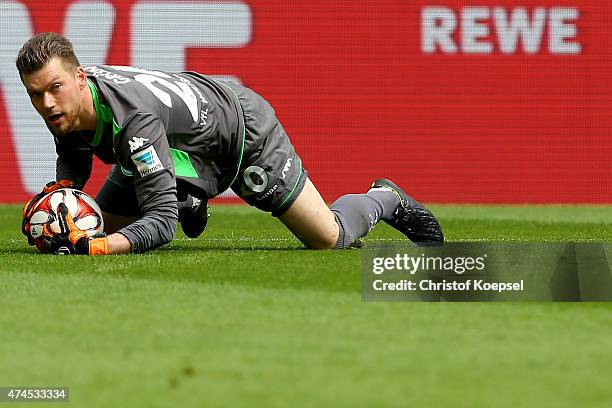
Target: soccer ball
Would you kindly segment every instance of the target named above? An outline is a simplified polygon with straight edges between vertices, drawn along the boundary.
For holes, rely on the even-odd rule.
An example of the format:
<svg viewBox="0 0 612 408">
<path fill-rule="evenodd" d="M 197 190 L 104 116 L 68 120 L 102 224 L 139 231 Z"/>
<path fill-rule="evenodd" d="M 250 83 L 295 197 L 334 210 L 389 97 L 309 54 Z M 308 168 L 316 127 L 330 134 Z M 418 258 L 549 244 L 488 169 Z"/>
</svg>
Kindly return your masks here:
<svg viewBox="0 0 612 408">
<path fill-rule="evenodd" d="M 49 231 L 56 233 L 61 232 L 59 222 L 58 208 L 59 204 L 63 202 L 72 216 L 77 228 L 84 231 L 91 237 L 104 231 L 104 223 L 101 210 L 95 200 L 82 191 L 69 188 L 63 188 L 52 192 L 39 199 L 32 207 L 28 230 L 30 235 L 38 249 L 44 251 L 44 246 L 42 240 L 44 224 L 48 224 Z"/>
</svg>

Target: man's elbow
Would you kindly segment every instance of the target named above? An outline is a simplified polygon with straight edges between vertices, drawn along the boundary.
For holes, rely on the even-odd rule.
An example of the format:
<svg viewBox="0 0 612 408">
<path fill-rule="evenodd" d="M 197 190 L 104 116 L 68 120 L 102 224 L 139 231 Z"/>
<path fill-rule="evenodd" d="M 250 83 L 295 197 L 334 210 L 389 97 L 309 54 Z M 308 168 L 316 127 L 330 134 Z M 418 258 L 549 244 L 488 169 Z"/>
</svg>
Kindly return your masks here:
<svg viewBox="0 0 612 408">
<path fill-rule="evenodd" d="M 164 228 L 160 228 L 159 233 L 161 245 L 169 244 L 175 237 L 178 220 L 175 218 L 170 218 L 166 220 Z"/>
<path fill-rule="evenodd" d="M 178 217 L 176 209 L 175 211 L 169 211 L 162 215 L 160 214 L 156 214 L 156 223 L 158 235 L 159 242 L 159 246 L 164 245 L 170 243 L 174 239 L 178 222 Z"/>
</svg>

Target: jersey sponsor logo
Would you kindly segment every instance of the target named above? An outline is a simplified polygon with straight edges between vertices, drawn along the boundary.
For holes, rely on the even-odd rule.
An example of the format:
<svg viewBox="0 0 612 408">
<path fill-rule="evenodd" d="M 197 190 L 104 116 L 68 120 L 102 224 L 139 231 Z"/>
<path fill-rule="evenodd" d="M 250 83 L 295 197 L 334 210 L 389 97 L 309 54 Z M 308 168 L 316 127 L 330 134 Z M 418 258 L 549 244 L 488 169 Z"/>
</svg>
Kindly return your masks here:
<svg viewBox="0 0 612 408">
<path fill-rule="evenodd" d="M 264 194 L 255 198 L 257 201 L 261 201 L 266 199 L 270 197 L 279 187 L 279 186 L 280 185 L 276 184 Z"/>
<path fill-rule="evenodd" d="M 142 178 L 143 177 L 156 172 L 164 168 L 153 146 L 151 146 L 146 149 L 131 156 L 132 160 L 136 166 L 137 169 Z"/>
<path fill-rule="evenodd" d="M 282 178 L 285 179 L 286 175 L 286 174 L 289 170 L 292 164 L 292 158 L 289 158 L 286 163 L 282 171 Z"/>
<path fill-rule="evenodd" d="M 150 140 L 147 138 L 143 138 L 134 136 L 130 141 L 129 139 L 128 143 L 130 147 L 130 152 L 133 152 L 138 149 L 144 146 L 145 142 L 147 142 Z"/>
<path fill-rule="evenodd" d="M 248 196 L 264 192 L 269 183 L 269 178 L 267 172 L 262 168 L 258 166 L 249 166 L 243 173 L 243 179 L 244 183 L 241 186 L 241 192 L 243 196 Z"/>
</svg>

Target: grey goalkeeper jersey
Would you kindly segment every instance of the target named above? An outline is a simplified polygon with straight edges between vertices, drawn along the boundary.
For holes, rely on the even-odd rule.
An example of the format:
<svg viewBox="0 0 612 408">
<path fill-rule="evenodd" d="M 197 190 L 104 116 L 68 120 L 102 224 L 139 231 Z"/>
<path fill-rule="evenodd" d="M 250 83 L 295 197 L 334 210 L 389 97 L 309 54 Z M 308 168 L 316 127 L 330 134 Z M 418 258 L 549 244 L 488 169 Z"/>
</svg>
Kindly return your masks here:
<svg viewBox="0 0 612 408">
<path fill-rule="evenodd" d="M 98 120 L 96 132 L 75 132 L 55 139 L 57 154 L 57 179 L 68 178 L 84 186 L 90 176 L 93 154 L 105 163 L 119 165 L 125 175 L 131 176 L 142 215 L 141 219 L 119 231 L 129 239 L 134 252 L 142 252 L 169 242 L 173 238 L 177 222 L 177 193 L 184 197 L 188 193 L 201 198 L 213 197 L 228 188 L 236 178 L 245 148 L 244 119 L 239 101 L 231 89 L 224 84 L 194 72 L 172 73 L 145 70 L 132 67 L 99 65 L 85 68 Z"/>
</svg>

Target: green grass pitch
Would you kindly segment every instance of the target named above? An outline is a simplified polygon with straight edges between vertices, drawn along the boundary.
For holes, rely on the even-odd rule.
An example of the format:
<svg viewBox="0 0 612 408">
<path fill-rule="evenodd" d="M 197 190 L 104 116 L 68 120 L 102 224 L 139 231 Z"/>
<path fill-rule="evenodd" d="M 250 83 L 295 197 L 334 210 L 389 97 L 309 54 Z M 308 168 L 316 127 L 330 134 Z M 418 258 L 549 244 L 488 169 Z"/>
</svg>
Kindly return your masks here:
<svg viewBox="0 0 612 408">
<path fill-rule="evenodd" d="M 0 206 L 0 339 L 0 386 L 70 386 L 70 401 L 66 406 L 82 407 L 325 406 L 508 407 L 608 407 L 612 399 L 610 351 L 612 347 L 612 303 L 362 303 L 360 297 L 360 250 L 307 252 L 274 218 L 247 207 L 214 205 L 208 231 L 199 240 L 186 240 L 180 231 L 173 244 L 148 254 L 87 258 L 37 255 L 20 234 L 20 207 Z M 538 207 L 434 206 L 449 240 L 550 241 L 612 241 L 612 207 L 598 206 L 567 207 L 559 206 Z M 365 243 L 401 240 L 401 234 L 380 224 Z"/>
</svg>

